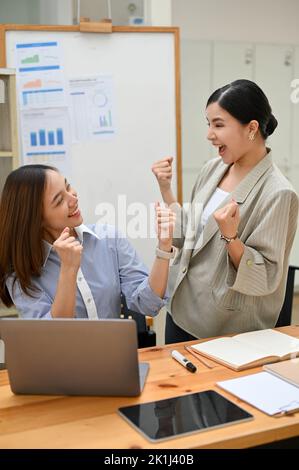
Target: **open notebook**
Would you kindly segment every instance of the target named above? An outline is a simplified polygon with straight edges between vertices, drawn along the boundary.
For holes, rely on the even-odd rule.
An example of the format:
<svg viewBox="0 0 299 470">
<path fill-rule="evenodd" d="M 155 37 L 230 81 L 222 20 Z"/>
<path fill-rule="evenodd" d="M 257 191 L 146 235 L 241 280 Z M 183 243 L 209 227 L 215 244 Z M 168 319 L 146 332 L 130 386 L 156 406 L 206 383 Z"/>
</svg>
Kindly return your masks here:
<svg viewBox="0 0 299 470">
<path fill-rule="evenodd" d="M 299 339 L 271 329 L 262 330 L 239 334 L 232 337 L 224 337 L 211 340 L 192 345 L 192 349 L 205 356 L 235 370 L 242 370 L 295 357 L 299 355 Z"/>
</svg>

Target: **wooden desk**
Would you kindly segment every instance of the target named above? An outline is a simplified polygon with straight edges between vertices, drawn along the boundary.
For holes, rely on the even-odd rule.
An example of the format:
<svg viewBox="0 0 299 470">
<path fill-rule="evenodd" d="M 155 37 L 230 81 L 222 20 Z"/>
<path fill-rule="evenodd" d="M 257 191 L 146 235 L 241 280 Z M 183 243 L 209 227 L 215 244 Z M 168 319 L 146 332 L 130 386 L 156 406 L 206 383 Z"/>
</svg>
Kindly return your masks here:
<svg viewBox="0 0 299 470">
<path fill-rule="evenodd" d="M 150 361 L 150 372 L 142 395 L 136 398 L 114 397 L 70 397 L 13 395 L 10 389 L 6 371 L 0 371 L 0 448 L 79 448 L 134 449 L 139 448 L 162 449 L 221 448 L 244 448 L 293 437 L 299 435 L 299 414 L 280 418 L 270 417 L 221 390 L 221 393 L 254 415 L 254 420 L 211 431 L 203 432 L 154 444 L 148 441 L 121 418 L 117 413 L 117 407 L 209 389 L 217 389 L 214 382 L 252 373 L 257 372 L 258 368 L 237 373 L 220 365 L 211 370 L 201 364 L 190 356 L 197 367 L 197 372 L 193 375 L 170 357 L 170 352 L 175 346 L 171 345 L 166 347 L 140 350 L 140 361 Z M 299 334 L 299 327 L 292 326 L 279 329 L 298 338 Z M 181 343 L 174 348 L 188 356 Z"/>
</svg>

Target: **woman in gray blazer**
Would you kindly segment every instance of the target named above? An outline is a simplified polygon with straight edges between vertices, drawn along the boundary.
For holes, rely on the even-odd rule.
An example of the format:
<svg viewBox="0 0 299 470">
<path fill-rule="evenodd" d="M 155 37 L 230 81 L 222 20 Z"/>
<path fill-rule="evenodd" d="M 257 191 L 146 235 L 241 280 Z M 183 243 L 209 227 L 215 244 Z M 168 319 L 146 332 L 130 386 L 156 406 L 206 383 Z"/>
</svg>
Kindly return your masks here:
<svg viewBox="0 0 299 470">
<path fill-rule="evenodd" d="M 277 125 L 267 98 L 261 89 L 254 83 L 248 80 L 237 80 L 213 92 L 207 102 L 206 113 L 209 128 L 207 138 L 218 150 L 219 157 L 210 160 L 203 167 L 194 186 L 188 211 L 179 206 L 171 190 L 172 158 L 168 157 L 155 163 L 152 169 L 158 181 L 164 202 L 173 207 L 177 213 L 175 244 L 178 249 L 175 259 L 170 269 L 170 291 L 172 295 L 169 305 L 166 324 L 166 342 L 168 343 L 231 333 L 237 333 L 274 327 L 283 303 L 285 293 L 289 256 L 296 230 L 298 214 L 298 197 L 292 186 L 272 161 L 272 151 L 266 147 L 266 138 L 273 133 Z"/>
</svg>

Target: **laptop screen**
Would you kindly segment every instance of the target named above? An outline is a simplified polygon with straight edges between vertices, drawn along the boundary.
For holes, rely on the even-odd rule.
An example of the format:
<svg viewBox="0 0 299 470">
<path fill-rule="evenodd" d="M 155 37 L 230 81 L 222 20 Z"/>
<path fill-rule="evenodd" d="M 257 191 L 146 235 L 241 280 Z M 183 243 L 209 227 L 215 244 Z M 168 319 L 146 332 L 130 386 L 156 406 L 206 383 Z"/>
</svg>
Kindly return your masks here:
<svg viewBox="0 0 299 470">
<path fill-rule="evenodd" d="M 134 320 L 110 319 L 89 320 L 81 319 L 52 319 L 48 320 L 34 319 L 6 319 L 0 321 L 0 335 L 5 345 L 5 360 L 9 376 L 11 388 L 14 393 L 34 394 L 77 395 L 134 396 L 141 394 L 140 376 L 137 349 L 137 332 Z M 148 367 L 143 365 L 142 370 L 144 380 Z"/>
</svg>

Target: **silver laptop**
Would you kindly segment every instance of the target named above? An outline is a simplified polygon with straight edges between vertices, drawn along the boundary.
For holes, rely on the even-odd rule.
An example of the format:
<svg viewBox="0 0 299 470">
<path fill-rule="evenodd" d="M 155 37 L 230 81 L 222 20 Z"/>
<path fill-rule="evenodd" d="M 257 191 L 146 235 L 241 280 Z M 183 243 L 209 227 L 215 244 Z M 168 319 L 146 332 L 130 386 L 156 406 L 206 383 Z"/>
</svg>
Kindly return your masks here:
<svg viewBox="0 0 299 470">
<path fill-rule="evenodd" d="M 114 396 L 136 396 L 140 394 L 144 385 L 149 366 L 146 362 L 138 364 L 136 324 L 134 320 L 112 319 L 89 320 L 81 319 L 29 319 L 2 319 L 0 323 L 0 337 L 5 343 L 5 361 L 12 391 L 17 394 L 91 395 Z"/>
</svg>

